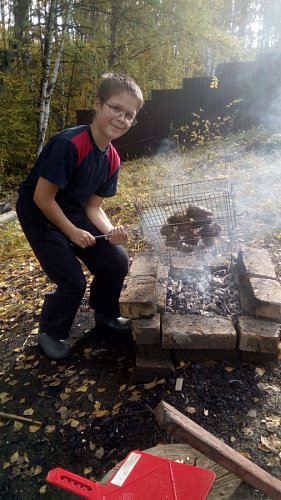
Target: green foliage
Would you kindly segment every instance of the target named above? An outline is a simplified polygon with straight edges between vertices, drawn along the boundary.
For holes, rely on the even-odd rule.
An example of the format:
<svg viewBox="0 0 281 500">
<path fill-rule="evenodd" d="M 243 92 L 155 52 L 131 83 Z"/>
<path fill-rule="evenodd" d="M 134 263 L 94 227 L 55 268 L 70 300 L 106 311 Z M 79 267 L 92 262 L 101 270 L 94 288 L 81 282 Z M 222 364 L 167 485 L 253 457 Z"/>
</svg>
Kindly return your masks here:
<svg viewBox="0 0 281 500">
<path fill-rule="evenodd" d="M 175 130 L 171 128 L 171 139 L 176 142 L 179 150 L 184 150 L 187 146 L 194 145 L 204 145 L 207 141 L 215 139 L 220 139 L 233 130 L 234 123 L 238 112 L 238 106 L 242 99 L 237 99 L 226 105 L 224 116 L 218 116 L 213 119 L 205 116 L 203 109 L 199 109 L 198 113 L 194 112 L 193 111 L 190 123 L 182 126 Z M 218 83 L 217 79 L 215 79 L 215 84 L 213 79 L 211 85 L 215 87 Z"/>
<path fill-rule="evenodd" d="M 164 89 L 181 87 L 183 77 L 206 76 L 212 77 L 216 64 L 252 56 L 248 49 L 251 44 L 251 23 L 259 13 L 263 14 L 267 26 L 260 25 L 271 37 L 267 42 L 273 47 L 280 42 L 280 19 L 277 0 L 273 0 L 274 19 L 270 20 L 267 10 L 269 0 L 252 1 L 242 0 L 230 2 L 226 0 L 132 0 L 81 0 L 73 3 L 70 24 L 66 32 L 66 37 L 58 75 L 52 97 L 46 140 L 58 130 L 76 124 L 76 109 L 92 108 L 98 79 L 103 72 L 108 71 L 127 73 L 133 76 L 142 88 L 147 99 L 153 89 Z M 19 3 L 12 0 L 2 0 L 0 14 L 0 92 L 0 183 L 13 184 L 33 163 L 38 136 L 38 106 L 41 96 L 41 88 L 48 36 L 48 16 L 51 5 L 57 9 L 49 73 L 52 74 L 62 38 L 65 7 L 68 3 L 64 0 L 54 2 L 37 0 L 35 11 L 33 2 L 25 2 L 22 16 L 15 16 Z M 201 141 L 211 134 L 219 134 L 226 124 L 224 120 L 212 119 L 210 125 L 199 111 L 192 130 L 185 130 L 186 140 Z"/>
</svg>

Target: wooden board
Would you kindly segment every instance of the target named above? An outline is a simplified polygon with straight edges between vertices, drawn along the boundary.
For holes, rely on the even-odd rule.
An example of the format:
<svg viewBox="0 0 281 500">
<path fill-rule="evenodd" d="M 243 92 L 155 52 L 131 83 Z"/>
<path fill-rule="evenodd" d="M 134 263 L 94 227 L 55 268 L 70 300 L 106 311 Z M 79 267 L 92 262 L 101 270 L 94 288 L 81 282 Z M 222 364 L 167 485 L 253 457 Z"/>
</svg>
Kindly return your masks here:
<svg viewBox="0 0 281 500">
<path fill-rule="evenodd" d="M 211 460 L 187 444 L 169 444 L 165 445 L 159 445 L 142 451 L 173 460 L 183 460 L 185 463 L 213 470 L 216 474 L 216 480 L 208 497 L 208 500 L 237 500 L 241 500 L 264 499 L 268 498 L 255 490 L 245 483 L 239 478 Z M 118 464 L 105 475 L 100 483 L 107 484 L 112 476 L 120 466 L 120 464 Z"/>
</svg>

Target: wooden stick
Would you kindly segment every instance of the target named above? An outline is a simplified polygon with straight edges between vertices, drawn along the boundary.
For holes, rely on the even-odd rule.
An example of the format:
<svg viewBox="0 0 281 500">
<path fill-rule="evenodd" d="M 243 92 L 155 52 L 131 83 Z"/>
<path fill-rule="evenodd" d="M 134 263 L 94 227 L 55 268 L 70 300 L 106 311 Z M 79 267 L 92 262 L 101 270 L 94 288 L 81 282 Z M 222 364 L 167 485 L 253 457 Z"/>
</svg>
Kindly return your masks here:
<svg viewBox="0 0 281 500">
<path fill-rule="evenodd" d="M 271 475 L 237 452 L 207 431 L 182 414 L 166 402 L 161 401 L 154 410 L 156 420 L 159 426 L 168 432 L 178 437 L 226 469 L 239 477 L 244 481 L 272 498 L 272 499 L 281 500 L 281 481 Z"/>
<path fill-rule="evenodd" d="M 37 421 L 23 416 L 12 414 L 1 412 L 0 413 L 0 418 L 2 418 L 8 420 L 12 420 L 21 422 L 26 423 L 28 423 L 40 426 L 44 424 L 40 421 Z"/>
</svg>

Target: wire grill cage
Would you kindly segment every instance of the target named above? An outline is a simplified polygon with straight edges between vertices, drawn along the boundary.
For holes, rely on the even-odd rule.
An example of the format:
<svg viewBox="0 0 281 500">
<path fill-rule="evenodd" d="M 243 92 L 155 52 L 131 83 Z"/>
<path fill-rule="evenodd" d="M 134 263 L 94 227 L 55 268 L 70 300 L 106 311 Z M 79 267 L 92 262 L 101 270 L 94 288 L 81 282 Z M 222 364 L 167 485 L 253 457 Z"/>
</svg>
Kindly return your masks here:
<svg viewBox="0 0 281 500">
<path fill-rule="evenodd" d="M 181 256 L 189 254 L 208 253 L 226 255 L 231 253 L 235 240 L 236 214 L 234 190 L 232 186 L 226 178 L 219 178 L 168 186 L 145 192 L 145 202 L 138 200 L 136 206 L 141 228 L 142 234 L 153 250 L 163 258 L 174 256 Z"/>
</svg>

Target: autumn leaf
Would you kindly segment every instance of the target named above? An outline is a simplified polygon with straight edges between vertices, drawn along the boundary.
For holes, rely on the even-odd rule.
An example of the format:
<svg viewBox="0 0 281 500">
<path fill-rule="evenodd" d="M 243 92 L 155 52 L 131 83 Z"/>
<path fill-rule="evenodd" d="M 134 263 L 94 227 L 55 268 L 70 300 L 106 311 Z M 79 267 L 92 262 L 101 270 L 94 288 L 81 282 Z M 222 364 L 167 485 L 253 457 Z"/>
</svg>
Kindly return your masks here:
<svg viewBox="0 0 281 500">
<path fill-rule="evenodd" d="M 17 450 L 10 458 L 10 461 L 12 464 L 17 462 L 18 458 L 19 458 L 19 454 Z"/>
<path fill-rule="evenodd" d="M 191 406 L 187 406 L 189 407 L 186 407 L 185 411 L 190 414 L 192 414 L 196 413 L 197 410 L 195 410 L 197 409 Z"/>
<path fill-rule="evenodd" d="M 29 432 L 31 433 L 35 433 L 42 427 L 40 426 L 34 425 L 30 425 L 29 428 Z"/>
<path fill-rule="evenodd" d="M 54 432 L 56 428 L 56 426 L 54 425 L 47 425 L 44 430 L 47 434 L 50 434 Z"/>
<path fill-rule="evenodd" d="M 86 475 L 91 473 L 93 469 L 91 468 L 93 467 L 85 467 L 83 471 L 84 474 Z"/>
<path fill-rule="evenodd" d="M 43 485 L 39 490 L 40 495 L 42 495 L 46 493 L 47 486 L 45 485 Z"/>
<path fill-rule="evenodd" d="M 109 415 L 110 411 L 109 413 L 109 410 L 99 410 L 94 412 L 94 416 L 97 418 L 101 418 L 105 416 Z"/>
<path fill-rule="evenodd" d="M 77 428 L 79 426 L 80 422 L 78 420 L 74 419 L 73 418 L 70 422 L 70 426 L 73 428 Z"/>
<path fill-rule="evenodd" d="M 29 408 L 25 410 L 24 409 L 23 415 L 26 416 L 32 416 L 34 414 L 34 410 L 33 408 Z"/>
<path fill-rule="evenodd" d="M 102 393 L 106 392 L 106 388 L 102 387 L 100 388 L 98 388 L 97 391 L 98 393 Z"/>
<path fill-rule="evenodd" d="M 80 392 L 85 393 L 88 389 L 89 388 L 85 385 L 78 387 L 75 392 Z"/>
<path fill-rule="evenodd" d="M 22 428 L 24 424 L 20 422 L 16 421 L 15 423 L 14 421 L 14 427 L 13 425 L 14 431 L 16 431 L 17 432 L 22 429 Z"/>
<path fill-rule="evenodd" d="M 126 388 L 126 384 L 124 384 L 119 387 L 119 392 L 123 392 Z"/>
</svg>

